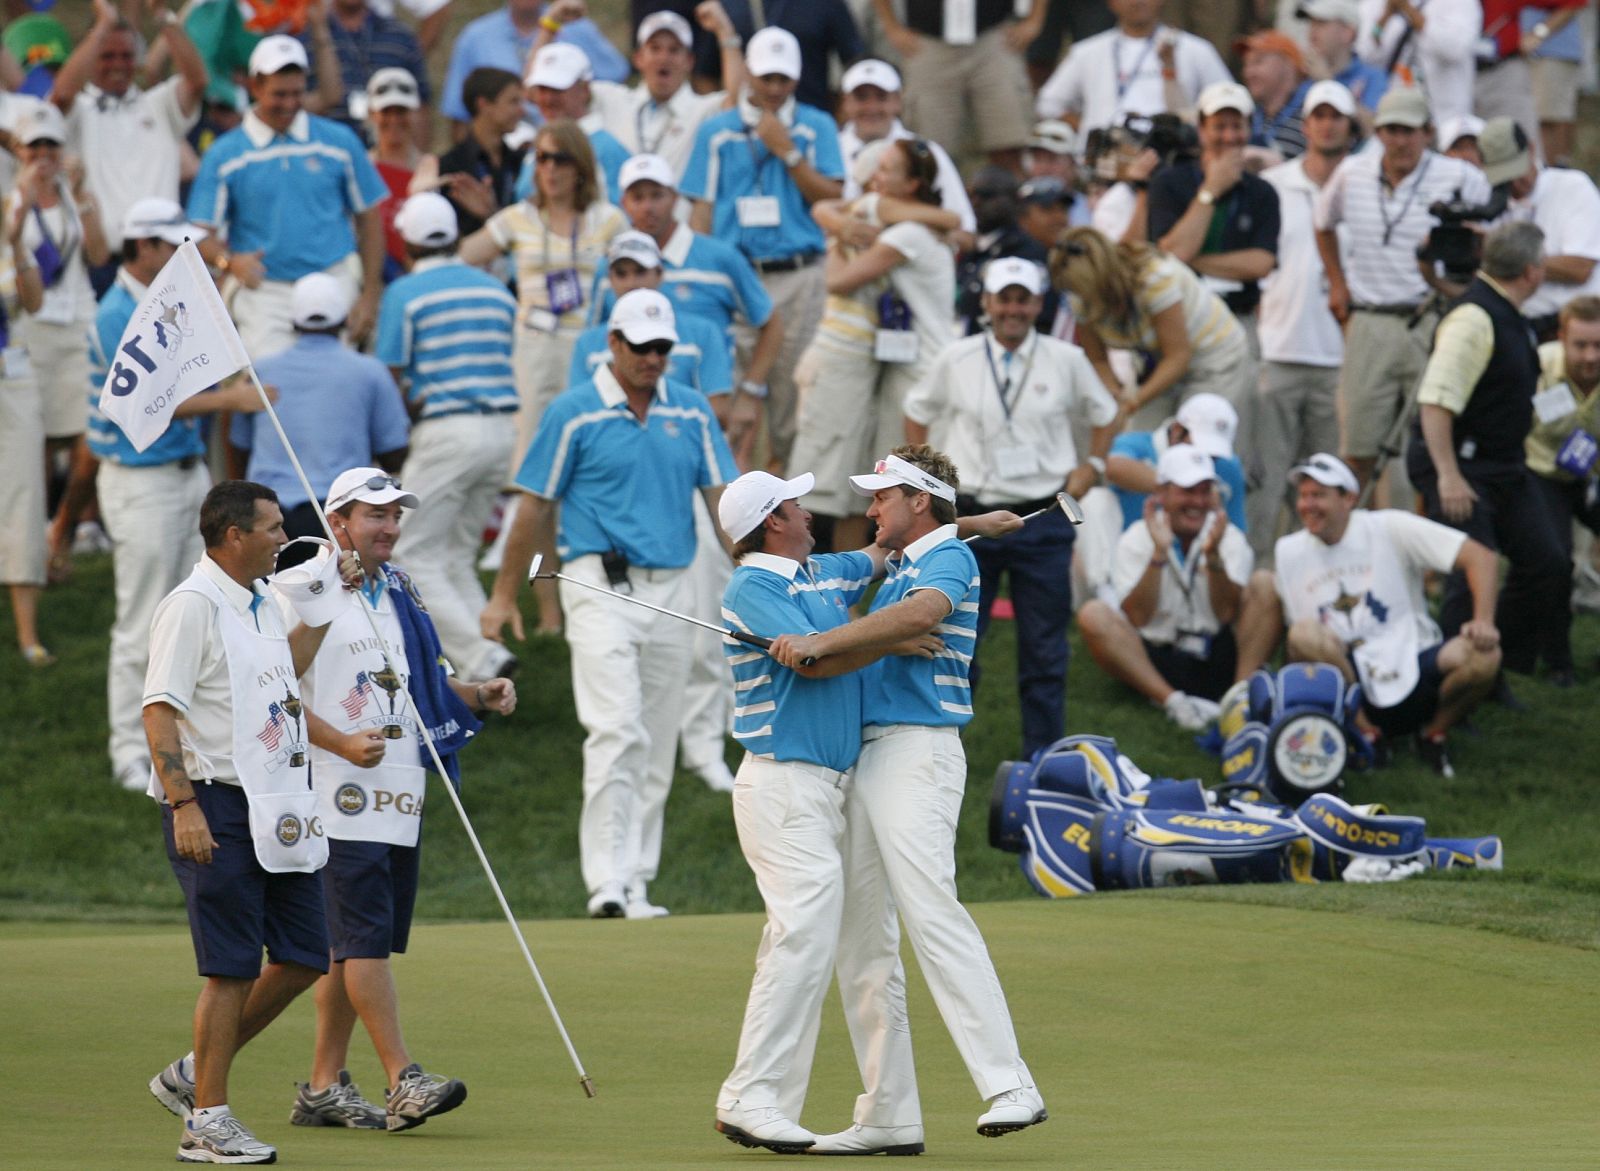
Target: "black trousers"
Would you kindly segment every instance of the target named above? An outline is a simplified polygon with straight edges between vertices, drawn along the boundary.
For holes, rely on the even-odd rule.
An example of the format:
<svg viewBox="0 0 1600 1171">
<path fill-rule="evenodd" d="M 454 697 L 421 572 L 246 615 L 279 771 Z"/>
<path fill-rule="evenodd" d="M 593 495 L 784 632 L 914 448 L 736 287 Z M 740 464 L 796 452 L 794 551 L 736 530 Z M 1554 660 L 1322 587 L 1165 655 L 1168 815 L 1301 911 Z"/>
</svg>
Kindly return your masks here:
<svg viewBox="0 0 1600 1171">
<path fill-rule="evenodd" d="M 1571 601 L 1572 587 L 1573 522 L 1577 521 L 1594 533 L 1600 533 L 1600 501 L 1592 493 L 1593 484 L 1550 479 L 1536 474 L 1531 479 L 1541 502 L 1541 508 L 1554 528 L 1566 568 L 1566 586 L 1559 609 L 1541 627 L 1538 655 L 1550 670 L 1569 670 L 1573 664 L 1570 636 L 1572 613 Z"/>
</svg>

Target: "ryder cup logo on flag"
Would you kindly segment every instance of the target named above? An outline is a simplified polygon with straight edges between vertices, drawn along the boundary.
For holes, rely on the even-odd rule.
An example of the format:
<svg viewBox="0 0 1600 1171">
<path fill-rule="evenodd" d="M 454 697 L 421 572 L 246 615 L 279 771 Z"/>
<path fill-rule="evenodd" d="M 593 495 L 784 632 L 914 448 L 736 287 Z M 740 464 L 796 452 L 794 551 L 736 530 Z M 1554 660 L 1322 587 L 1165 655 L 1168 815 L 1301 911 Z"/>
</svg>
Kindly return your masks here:
<svg viewBox="0 0 1600 1171">
<path fill-rule="evenodd" d="M 144 451 L 168 428 L 178 404 L 250 364 L 244 346 L 194 243 L 186 240 L 152 283 L 136 309 L 112 359 L 98 408 L 120 426 L 137 451 Z"/>
</svg>

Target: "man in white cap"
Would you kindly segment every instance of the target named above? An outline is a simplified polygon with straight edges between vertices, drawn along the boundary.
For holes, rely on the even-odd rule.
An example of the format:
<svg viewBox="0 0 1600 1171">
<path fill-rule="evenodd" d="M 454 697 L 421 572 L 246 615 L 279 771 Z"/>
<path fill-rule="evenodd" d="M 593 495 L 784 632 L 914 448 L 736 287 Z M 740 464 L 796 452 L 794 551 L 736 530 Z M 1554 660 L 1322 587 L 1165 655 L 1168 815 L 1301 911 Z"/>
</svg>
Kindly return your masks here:
<svg viewBox="0 0 1600 1171">
<path fill-rule="evenodd" d="M 1321 294 L 1325 277 L 1312 219 L 1318 194 L 1359 137 L 1359 108 L 1352 93 L 1338 81 L 1326 80 L 1313 84 L 1305 95 L 1303 121 L 1306 149 L 1299 157 L 1266 170 L 1261 176 L 1278 192 L 1280 213 L 1276 272 L 1263 286 L 1258 320 L 1263 362 L 1256 416 L 1255 444 L 1261 471 L 1261 487 L 1249 496 L 1248 531 L 1258 564 L 1268 565 L 1287 495 L 1282 489 L 1289 469 L 1302 452 L 1337 448 L 1339 431 L 1337 399 L 1338 372 L 1344 357 L 1344 336 Z M 1343 226 L 1335 230 L 1341 237 L 1348 234 Z"/>
<path fill-rule="evenodd" d="M 420 725 L 425 726 L 452 783 L 460 778 L 456 754 L 482 726 L 477 713 L 511 714 L 516 704 L 515 686 L 508 678 L 477 679 L 448 672 L 429 611 L 408 575 L 390 562 L 402 525 L 402 510 L 419 508 L 419 498 L 378 467 L 355 467 L 335 477 L 324 506 L 339 548 L 357 552 L 364 575 L 358 590 L 340 594 L 329 606 L 328 638 L 301 682 L 319 819 L 328 838 L 328 862 L 322 874 L 332 964 L 315 989 L 318 1023 L 310 1079 L 299 1084 L 290 1119 L 294 1125 L 406 1130 L 459 1106 L 468 1094 L 463 1082 L 428 1073 L 412 1061 L 402 1034 L 391 957 L 407 947 L 418 882 L 422 811 L 433 758 L 422 744 Z M 363 1098 L 347 1071 L 350 1041 L 358 1018 L 370 1036 L 388 1081 L 384 1108 Z M 277 582 L 282 607 L 289 612 L 294 585 Z M 374 623 L 382 645 L 374 646 Z"/>
<path fill-rule="evenodd" d="M 1302 530 L 1279 539 L 1275 551 L 1275 586 L 1288 627 L 1286 653 L 1288 660 L 1330 662 L 1363 687 L 1362 719 L 1377 742 L 1414 733 L 1422 761 L 1443 776 L 1454 776 L 1445 737 L 1492 689 L 1500 664 L 1499 633 L 1494 623 L 1499 569 L 1494 552 L 1461 532 L 1403 510 L 1358 510 L 1359 482 L 1350 467 L 1332 455 L 1319 452 L 1291 471 Z M 1471 586 L 1473 617 L 1456 636 L 1444 641 L 1422 592 L 1426 573 L 1464 572 Z"/>
<path fill-rule="evenodd" d="M 737 473 L 710 404 L 699 393 L 663 378 L 669 355 L 678 338 L 671 303 L 659 292 L 638 288 L 618 300 L 610 318 L 611 363 L 596 368 L 593 381 L 570 387 L 548 407 L 515 480 L 521 496 L 481 628 L 486 637 L 500 638 L 505 625 L 523 636 L 517 599 L 536 552 L 552 567 L 599 588 L 623 591 L 662 607 L 681 611 L 694 602 L 689 566 L 696 555 L 694 496 L 702 495 L 714 517 L 722 486 Z M 649 902 L 647 888 L 659 865 L 664 808 L 671 782 L 691 655 L 690 625 L 562 581 L 560 591 L 578 718 L 586 730 L 580 848 L 590 916 L 652 918 L 667 912 Z"/>
<path fill-rule="evenodd" d="M 1003 578 L 1008 580 L 1017 623 L 1017 679 L 1022 717 L 1022 750 L 1025 757 L 1063 736 L 1075 528 L 1055 505 L 1056 492 L 1081 497 L 1101 479 L 1118 414 L 1117 404 L 1077 345 L 1039 334 L 1033 327 L 1042 309 L 1046 278 L 1039 266 L 1020 257 L 992 260 L 985 275 L 982 305 L 988 324 L 981 333 L 952 343 L 941 352 L 927 375 L 904 399 L 906 439 L 912 443 L 932 442 L 968 471 L 958 503 L 963 514 L 1000 508 L 1021 514 L 1050 509 L 1017 533 L 973 545 L 981 576 L 977 634 L 981 641 Z M 1090 434 L 1089 459 L 1080 465 L 1072 437 L 1074 424 Z M 977 684 L 977 660 L 969 665 L 969 681 Z"/>
<path fill-rule="evenodd" d="M 1479 140 L 1485 126 L 1484 120 L 1473 115 L 1464 115 L 1441 122 L 1437 136 L 1437 149 L 1441 154 L 1463 160 L 1481 169 L 1484 162 Z"/>
<path fill-rule="evenodd" d="M 813 1152 L 862 1155 L 922 1144 L 923 1128 L 905 1013 L 897 908 L 930 990 L 987 1109 L 977 1122 L 980 1135 L 999 1136 L 1046 1120 L 1046 1109 L 1020 1053 L 1001 987 L 980 933 L 955 893 L 954 838 L 967 769 L 959 731 L 973 716 L 966 668 L 975 646 L 980 579 L 974 553 L 956 536 L 957 471 L 948 457 L 922 444 L 895 448 L 869 474 L 850 477 L 854 490 L 873 499 L 868 515 L 878 523 L 878 546 L 890 550 L 886 577 L 866 617 L 814 634 L 780 636 L 771 648 L 772 658 L 793 670 L 814 656 L 818 670 L 830 670 L 830 656 L 849 657 L 936 632 L 943 646 L 930 658 L 890 657 L 867 667 L 863 680 L 863 746 L 847 801 L 846 891 L 837 964 L 847 1020 L 864 1085 L 850 1129 L 817 1139 Z"/>
<path fill-rule="evenodd" d="M 277 390 L 276 412 L 314 492 L 325 495 L 335 476 L 347 467 L 377 464 L 396 474 L 405 460 L 410 424 L 392 375 L 380 360 L 353 350 L 339 339 L 352 307 L 347 284 L 330 274 L 318 272 L 298 279 L 291 288 L 291 318 L 296 340 L 289 348 L 255 364 L 259 379 Z M 322 526 L 275 428 L 259 415 L 234 415 L 228 437 L 236 466 L 246 469 L 250 478 L 275 490 L 283 506 L 285 531 L 292 537 L 322 535 Z M 281 568 L 287 568 L 310 556 L 310 546 L 298 545 L 286 552 Z"/>
<path fill-rule="evenodd" d="M 737 106 L 702 123 L 680 190 L 695 203 L 690 226 L 736 246 L 756 268 L 784 324 L 783 346 L 772 368 L 767 419 L 773 461 L 786 463 L 795 434 L 797 398 L 793 369 L 820 320 L 826 291 L 821 262 L 826 240 L 809 210 L 812 203 L 840 196 L 844 171 L 834 121 L 821 111 L 793 100 L 801 69 L 800 48 L 792 33 L 769 26 L 752 37 L 746 52 L 747 87 Z M 748 350 L 755 338 L 741 338 L 741 350 Z"/>
<path fill-rule="evenodd" d="M 1089 202 L 1080 189 L 1077 159 L 1080 144 L 1077 132 L 1066 121 L 1044 120 L 1036 123 L 1023 158 L 1024 169 L 1032 179 L 1055 179 L 1073 196 L 1069 209 L 1069 225 L 1090 224 L 1092 217 Z"/>
<path fill-rule="evenodd" d="M 1244 610 L 1253 559 L 1243 533 L 1216 509 L 1215 470 L 1211 457 L 1191 443 L 1168 446 L 1159 463 L 1156 489 L 1146 500 L 1143 518 L 1123 533 L 1115 550 L 1113 584 L 1116 608 L 1101 599 L 1088 600 L 1077 614 L 1085 645 L 1101 669 L 1163 709 L 1170 720 L 1189 731 L 1201 731 L 1218 713 L 1216 702 L 1236 678 L 1237 650 L 1234 629 Z"/>
<path fill-rule="evenodd" d="M 398 552 L 425 596 L 447 657 L 468 676 L 489 677 L 514 669 L 516 662 L 502 644 L 483 638 L 477 620 L 487 599 L 474 567 L 482 533 L 502 488 L 514 441 L 513 416 L 519 406 L 510 363 L 516 325 L 516 301 L 501 282 L 456 257 L 457 219 L 449 201 L 434 191 L 408 198 L 395 219 L 413 268 L 385 289 L 374 352 L 400 387 L 414 420 L 401 478 L 426 504 L 405 520 Z"/>
<path fill-rule="evenodd" d="M 313 272 L 331 273 L 356 295 L 348 310 L 350 335 L 360 342 L 374 325 L 382 289 L 384 242 L 379 206 L 389 193 L 353 130 L 303 110 L 309 62 L 303 45 L 292 37 L 276 35 L 260 40 L 250 57 L 251 109 L 240 126 L 220 137 L 206 152 L 187 202 L 191 218 L 214 233 L 201 248 L 208 260 L 230 278 L 224 290 L 248 353 L 257 360 L 292 344 L 291 303 L 293 282 Z"/>
<path fill-rule="evenodd" d="M 588 58 L 578 46 L 553 41 L 538 49 L 524 77 L 526 95 L 536 107 L 544 123 L 567 119 L 577 122 L 589 139 L 602 187 L 602 196 L 609 202 L 616 202 L 619 189 L 619 170 L 631 153 L 604 125 L 602 117 L 591 109 L 591 85 L 594 74 Z M 532 191 L 534 159 L 525 154 L 516 189 L 518 198 L 527 198 Z"/>
<path fill-rule="evenodd" d="M 1107 460 L 1106 478 L 1118 498 L 1122 516 L 1121 532 L 1142 518 L 1146 496 L 1156 488 L 1159 459 L 1168 448 L 1185 443 L 1194 445 L 1213 459 L 1220 501 L 1231 523 L 1243 530 L 1246 526 L 1246 496 L 1243 466 L 1234 451 L 1239 427 L 1237 413 L 1230 402 L 1218 395 L 1203 392 L 1186 399 L 1174 416 L 1150 432 L 1124 432 L 1114 439 Z"/>
<path fill-rule="evenodd" d="M 414 118 L 413 127 L 419 149 L 427 150 L 431 143 L 431 115 L 432 95 L 425 51 L 418 36 L 408 24 L 393 18 L 392 3 L 386 13 L 368 0 L 327 0 L 325 22 L 338 73 L 336 84 L 339 100 L 323 108 L 314 95 L 307 107 L 345 125 L 360 135 L 367 115 L 367 89 L 370 78 L 383 69 L 404 69 L 415 81 L 419 112 Z M 307 84 L 313 95 L 323 88 L 319 78 L 325 58 L 317 51 L 317 23 L 310 20 L 300 39 L 312 50 L 313 60 Z"/>
<path fill-rule="evenodd" d="M 1363 112 L 1363 117 L 1370 117 L 1389 85 L 1388 72 L 1360 58 L 1354 50 L 1361 23 L 1360 0 L 1302 0 L 1294 15 L 1306 22 L 1306 42 L 1311 52 L 1319 58 L 1328 79 L 1344 85 Z"/>
</svg>

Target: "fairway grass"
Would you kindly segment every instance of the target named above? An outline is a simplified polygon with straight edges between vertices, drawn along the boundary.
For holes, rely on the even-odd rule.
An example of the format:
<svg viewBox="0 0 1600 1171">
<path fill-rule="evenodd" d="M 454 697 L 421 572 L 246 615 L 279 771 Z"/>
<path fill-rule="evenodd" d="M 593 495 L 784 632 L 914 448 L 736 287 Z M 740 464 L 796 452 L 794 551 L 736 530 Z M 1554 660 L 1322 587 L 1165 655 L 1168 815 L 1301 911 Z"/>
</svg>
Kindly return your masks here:
<svg viewBox="0 0 1600 1171">
<path fill-rule="evenodd" d="M 1455 927 L 1183 899 L 1101 896 L 1091 900 L 989 904 L 974 909 L 1002 975 L 1027 1057 L 1052 1113 L 1046 1126 L 996 1140 L 973 1133 L 980 1104 L 920 979 L 911 967 L 911 1011 L 927 1127 L 928 1163 L 953 1168 L 1592 1168 L 1600 1151 L 1600 1100 L 1595 1070 L 1600 954 Z M 281 1165 L 302 1168 L 732 1168 L 770 1164 L 778 1156 L 736 1148 L 711 1130 L 716 1091 L 732 1060 L 761 921 L 757 915 L 721 915 L 646 922 L 529 922 L 524 929 L 600 1096 L 586 1101 L 504 923 L 423 926 L 397 964 L 409 1046 L 425 1067 L 467 1080 L 471 1096 L 461 1110 L 404 1135 L 297 1129 L 286 1123 L 295 1080 L 307 1077 L 313 1013 L 307 996 L 244 1053 L 235 1067 L 231 1097 L 237 1113 L 280 1150 Z M 157 1069 L 186 1050 L 196 981 L 187 935 L 166 927 L 0 923 L 0 1020 L 5 1021 L 9 1100 L 0 1116 L 0 1164 L 20 1171 L 171 1166 L 180 1128 L 144 1088 Z M 822 1132 L 847 1126 L 856 1080 L 835 996 L 830 994 L 805 1123 Z M 358 1031 L 351 1064 L 356 1081 L 376 1100 L 384 1080 L 365 1036 Z"/>
</svg>

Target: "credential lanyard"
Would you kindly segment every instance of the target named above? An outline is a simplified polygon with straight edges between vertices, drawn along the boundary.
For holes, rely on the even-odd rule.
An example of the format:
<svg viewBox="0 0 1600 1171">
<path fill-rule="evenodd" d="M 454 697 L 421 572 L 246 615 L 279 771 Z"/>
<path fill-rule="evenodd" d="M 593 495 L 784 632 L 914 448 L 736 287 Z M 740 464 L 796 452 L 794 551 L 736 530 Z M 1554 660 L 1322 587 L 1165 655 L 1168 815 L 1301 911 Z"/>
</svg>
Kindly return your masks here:
<svg viewBox="0 0 1600 1171">
<path fill-rule="evenodd" d="M 984 337 L 984 352 L 994 385 L 1008 426 L 1017 400 L 1023 392 L 1038 348 L 1036 343 L 1031 350 L 1020 377 L 1014 381 L 1009 377 L 1003 381 L 1000 377 L 989 342 L 989 337 Z M 1010 393 L 1014 384 L 1017 388 L 1015 394 Z"/>
<path fill-rule="evenodd" d="M 1385 185 L 1380 162 L 1377 179 L 1378 191 L 1378 209 L 1384 226 L 1383 243 L 1386 247 L 1390 244 L 1393 231 L 1403 222 L 1421 187 L 1432 158 L 1431 152 L 1426 152 L 1418 171 L 1411 191 L 1407 195 L 1396 217 L 1392 219 L 1388 216 L 1384 191 Z"/>
<path fill-rule="evenodd" d="M 1129 71 L 1125 74 L 1121 68 L 1122 45 L 1122 37 L 1119 33 L 1112 43 L 1117 103 L 1119 109 L 1129 88 L 1143 66 L 1164 28 L 1163 24 L 1158 24 L 1152 34 L 1148 37 Z"/>
</svg>

